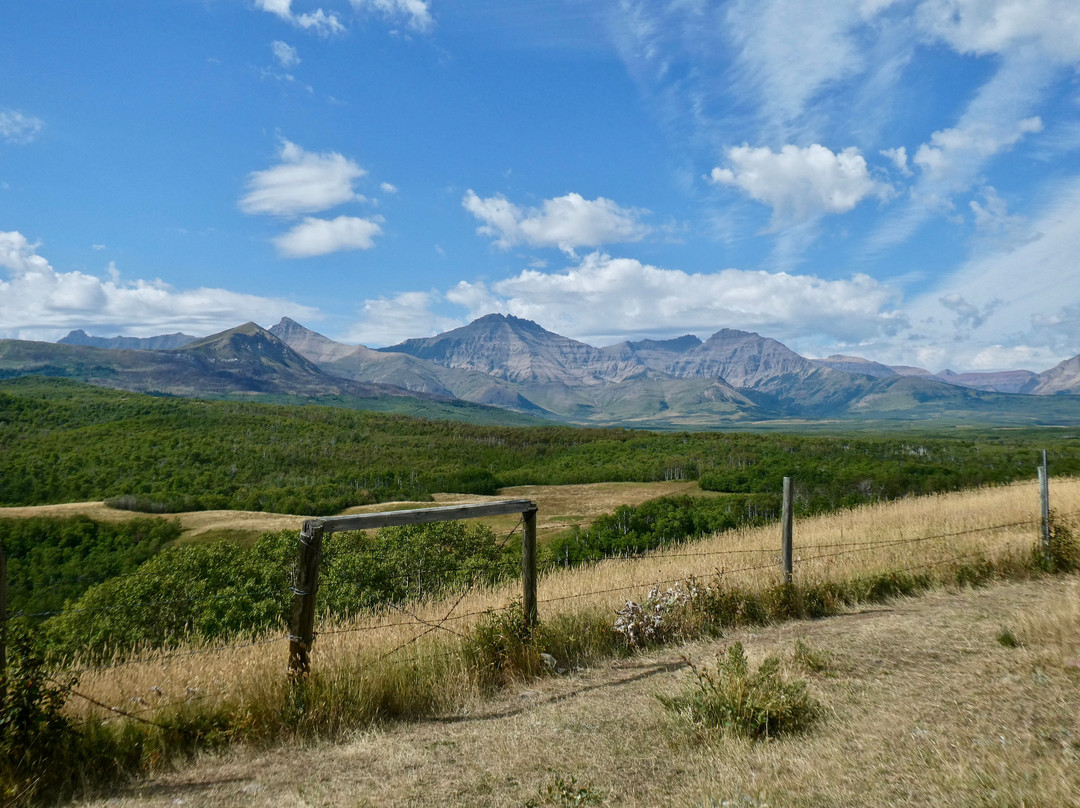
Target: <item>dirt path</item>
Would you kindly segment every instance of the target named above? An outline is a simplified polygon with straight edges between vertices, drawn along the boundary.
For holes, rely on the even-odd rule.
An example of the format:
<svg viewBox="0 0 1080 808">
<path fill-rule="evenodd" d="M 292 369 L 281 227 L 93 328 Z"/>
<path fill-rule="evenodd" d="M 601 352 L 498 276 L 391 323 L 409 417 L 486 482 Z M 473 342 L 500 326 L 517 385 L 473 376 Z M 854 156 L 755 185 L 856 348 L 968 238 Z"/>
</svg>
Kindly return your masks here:
<svg viewBox="0 0 1080 808">
<path fill-rule="evenodd" d="M 522 685 L 456 716 L 361 731 L 340 742 L 263 750 L 238 750 L 197 761 L 176 772 L 124 788 L 87 806 L 137 806 L 538 805 L 703 806 L 1080 805 L 1080 578 L 1073 576 L 927 595 L 824 620 L 781 624 L 735 635 L 722 642 L 699 643 L 615 662 L 592 670 Z M 758 744 L 713 734 L 697 738 L 666 714 L 656 695 L 677 692 L 692 680 L 681 657 L 707 663 L 734 638 L 743 641 L 752 660 L 778 652 L 790 675 L 805 678 L 829 712 L 807 735 Z M 810 672 L 791 661 L 794 639 L 801 638 L 830 659 L 825 672 Z M 1009 648 L 1000 641 L 1006 629 L 1023 645 Z"/>
</svg>

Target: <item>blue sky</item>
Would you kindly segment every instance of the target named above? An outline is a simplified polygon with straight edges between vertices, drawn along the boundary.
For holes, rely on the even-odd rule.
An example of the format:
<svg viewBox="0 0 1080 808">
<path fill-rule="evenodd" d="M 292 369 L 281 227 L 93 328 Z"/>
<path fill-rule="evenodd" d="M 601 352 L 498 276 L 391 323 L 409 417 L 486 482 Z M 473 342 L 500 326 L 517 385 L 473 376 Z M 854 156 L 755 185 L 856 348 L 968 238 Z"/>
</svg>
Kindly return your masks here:
<svg viewBox="0 0 1080 808">
<path fill-rule="evenodd" d="M 380 346 L 445 330 L 492 311 L 527 317 L 556 332 L 598 345 L 739 327 L 772 336 L 809 357 L 841 353 L 940 370 L 1045 369 L 1080 351 L 1080 5 L 1073 0 L 765 0 L 741 2 L 602 0 L 159 0 L 155 2 L 11 0 L 0 15 L 0 337 L 54 340 L 78 327 L 97 335 L 208 334 L 252 319 L 268 327 L 285 314 L 338 340 Z"/>
</svg>

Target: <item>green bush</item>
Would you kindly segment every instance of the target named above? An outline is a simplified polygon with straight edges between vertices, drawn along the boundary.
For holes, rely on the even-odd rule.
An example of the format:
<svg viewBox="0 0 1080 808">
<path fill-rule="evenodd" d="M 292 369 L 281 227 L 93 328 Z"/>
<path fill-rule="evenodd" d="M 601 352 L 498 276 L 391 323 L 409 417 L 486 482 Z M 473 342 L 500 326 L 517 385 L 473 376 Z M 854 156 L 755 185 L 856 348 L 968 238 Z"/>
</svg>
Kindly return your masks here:
<svg viewBox="0 0 1080 808">
<path fill-rule="evenodd" d="M 751 670 L 741 643 L 736 642 L 729 646 L 725 655 L 718 656 L 715 672 L 703 667 L 699 668 L 687 659 L 695 678 L 694 684 L 683 693 L 673 697 L 658 697 L 668 710 L 700 730 L 721 730 L 752 739 L 767 739 L 781 734 L 804 730 L 820 717 L 823 711 L 821 705 L 809 694 L 804 681 L 786 682 L 779 671 L 780 661 L 776 656 L 764 659 L 755 672 Z"/>
<path fill-rule="evenodd" d="M 0 694 L 0 792 L 3 805 L 25 803 L 54 794 L 63 788 L 79 767 L 75 758 L 79 748 L 77 733 L 63 713 L 68 694 L 66 688 L 75 686 L 74 678 L 57 684 L 48 677 L 44 655 L 36 646 L 28 629 L 18 620 L 8 626 L 9 663 Z"/>
</svg>

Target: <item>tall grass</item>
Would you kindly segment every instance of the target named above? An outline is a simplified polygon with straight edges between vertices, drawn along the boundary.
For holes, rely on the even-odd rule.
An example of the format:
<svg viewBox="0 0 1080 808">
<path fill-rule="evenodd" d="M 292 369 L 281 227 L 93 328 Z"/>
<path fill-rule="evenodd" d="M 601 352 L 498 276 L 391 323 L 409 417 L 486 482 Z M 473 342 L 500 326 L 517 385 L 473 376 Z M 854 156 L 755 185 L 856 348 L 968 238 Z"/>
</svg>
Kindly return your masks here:
<svg viewBox="0 0 1080 808">
<path fill-rule="evenodd" d="M 610 559 L 587 567 L 546 572 L 539 580 L 540 627 L 530 629 L 519 619 L 519 583 L 476 589 L 411 605 L 406 616 L 399 610 L 341 618 L 318 626 L 309 678 L 293 682 L 286 673 L 288 638 L 271 634 L 234 647 L 215 648 L 180 642 L 170 651 L 148 653 L 147 660 L 94 668 L 73 659 L 70 666 L 79 678 L 77 690 L 98 703 L 71 696 L 66 715 L 111 756 L 112 770 L 140 768 L 168 761 L 162 738 L 180 739 L 183 746 L 241 741 L 258 743 L 314 735 L 331 737 L 365 724 L 459 710 L 509 681 L 587 665 L 611 655 L 632 653 L 634 644 L 614 628 L 616 613 L 631 600 L 652 608 L 668 594 L 666 642 L 721 632 L 737 623 L 830 614 L 858 604 L 945 585 L 971 585 L 994 579 L 1042 574 L 1032 550 L 1037 537 L 1038 499 L 1036 485 L 1026 483 L 866 506 L 798 522 L 795 529 L 795 582 L 785 585 L 779 571 L 779 529 L 772 527 L 737 530 L 635 559 Z M 1080 513 L 1080 480 L 1053 480 L 1055 511 L 1064 515 Z M 103 708 L 100 703 L 137 716 L 149 725 Z"/>
</svg>

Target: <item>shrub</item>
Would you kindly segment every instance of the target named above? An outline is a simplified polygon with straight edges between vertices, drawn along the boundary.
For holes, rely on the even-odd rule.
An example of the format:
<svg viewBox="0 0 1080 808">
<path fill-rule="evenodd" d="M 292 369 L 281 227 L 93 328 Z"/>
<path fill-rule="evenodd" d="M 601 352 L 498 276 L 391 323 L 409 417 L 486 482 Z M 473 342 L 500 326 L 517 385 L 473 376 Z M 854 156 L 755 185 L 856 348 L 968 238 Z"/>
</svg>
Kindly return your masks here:
<svg viewBox="0 0 1080 808">
<path fill-rule="evenodd" d="M 463 651 L 470 668 L 475 671 L 481 686 L 488 688 L 503 686 L 516 678 L 528 678 L 540 675 L 546 668 L 541 658 L 540 627 L 530 627 L 525 618 L 521 603 L 511 603 L 505 610 L 485 615 L 470 632 L 463 644 Z"/>
<path fill-rule="evenodd" d="M 1080 569 L 1080 542 L 1077 538 L 1074 525 L 1066 521 L 1051 510 L 1049 522 L 1049 545 L 1039 544 L 1033 549 L 1033 561 L 1037 567 L 1047 572 L 1072 572 Z"/>
<path fill-rule="evenodd" d="M 751 670 L 741 643 L 736 642 L 728 647 L 726 655 L 718 656 L 715 673 L 704 667 L 699 668 L 686 659 L 697 681 L 682 694 L 672 697 L 658 697 L 668 710 L 702 730 L 718 729 L 753 739 L 766 739 L 782 733 L 801 731 L 817 720 L 823 711 L 820 705 L 808 692 L 804 681 L 787 682 L 780 674 L 778 657 L 767 657 L 755 672 Z"/>
<path fill-rule="evenodd" d="M 48 678 L 44 656 L 35 645 L 29 631 L 18 621 L 9 624 L 8 636 L 10 656 L 8 669 L 0 694 L 0 793 L 3 805 L 16 804 L 54 793 L 63 786 L 72 772 L 80 768 L 72 761 L 78 749 L 76 732 L 63 713 L 67 695 L 66 687 L 74 686 L 75 680 L 57 685 Z"/>
</svg>

